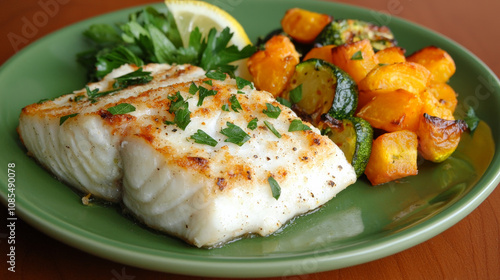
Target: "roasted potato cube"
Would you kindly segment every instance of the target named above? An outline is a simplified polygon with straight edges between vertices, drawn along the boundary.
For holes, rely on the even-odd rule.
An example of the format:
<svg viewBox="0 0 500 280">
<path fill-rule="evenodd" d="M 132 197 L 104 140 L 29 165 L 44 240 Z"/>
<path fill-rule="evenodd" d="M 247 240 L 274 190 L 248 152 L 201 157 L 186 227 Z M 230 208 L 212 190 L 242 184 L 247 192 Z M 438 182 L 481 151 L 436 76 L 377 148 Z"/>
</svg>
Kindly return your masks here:
<svg viewBox="0 0 500 280">
<path fill-rule="evenodd" d="M 414 132 L 402 130 L 404 131 L 391 132 L 383 134 L 373 141 L 371 155 L 365 170 L 365 174 L 372 185 L 378 185 L 412 175 L 417 175 L 418 172 L 417 167 L 418 145 L 417 134 Z"/>
<path fill-rule="evenodd" d="M 265 49 L 257 52 L 250 57 L 247 62 L 248 69 L 253 78 L 254 83 L 257 89 L 261 90 L 265 90 L 272 93 L 276 97 L 285 89 L 290 79 L 294 72 L 296 66 L 299 62 L 299 55 L 290 39 L 283 35 L 275 35 L 265 43 Z"/>
<path fill-rule="evenodd" d="M 445 83 L 437 83 L 431 82 L 428 86 L 426 90 L 430 93 L 437 98 L 438 102 L 447 108 L 451 110 L 452 114 L 455 110 L 457 105 L 457 94 L 451 86 Z"/>
<path fill-rule="evenodd" d="M 441 162 L 448 158 L 456 149 L 460 141 L 461 135 L 467 128 L 467 124 L 462 120 L 446 120 L 424 113 L 421 118 L 417 133 L 419 141 L 418 146 L 418 150 L 424 159 L 434 162 Z"/>
<path fill-rule="evenodd" d="M 404 130 L 417 131 L 422 106 L 419 95 L 413 94 L 402 89 L 377 95 L 363 107 L 359 111 L 356 116 L 364 119 L 370 123 L 374 127 L 390 132 Z"/>
<path fill-rule="evenodd" d="M 379 51 L 375 53 L 375 57 L 377 58 L 379 65 L 383 65 L 390 64 L 406 62 L 405 51 L 404 49 L 400 47 L 394 46 L 395 47 L 390 47 Z"/>
<path fill-rule="evenodd" d="M 337 46 L 333 45 L 325 45 L 327 46 L 315 47 L 313 48 L 304 56 L 303 61 L 313 58 L 321 59 L 331 63 L 333 63 L 332 58 L 332 49 Z"/>
<path fill-rule="evenodd" d="M 287 10 L 284 16 L 281 21 L 281 25 L 284 32 L 291 36 L 295 41 L 302 43 L 312 43 L 324 28 L 328 24 L 334 19 L 330 15 L 318 13 L 306 10 L 299 8 L 293 8 L 288 10 Z"/>
<path fill-rule="evenodd" d="M 422 102 L 422 114 L 426 113 L 432 116 L 438 117 L 442 119 L 450 120 L 454 120 L 453 112 L 436 98 L 429 90 L 425 90 L 421 93 L 420 98 Z"/>
<path fill-rule="evenodd" d="M 407 57 L 407 61 L 417 63 L 422 65 L 426 68 L 431 72 L 431 80 L 434 82 L 443 83 L 447 82 L 456 71 L 456 66 L 454 61 L 450 55 L 444 50 L 434 46 L 430 46 L 419 50 L 411 55 Z"/>
<path fill-rule="evenodd" d="M 364 79 L 359 82 L 358 86 L 360 91 L 394 91 L 400 89 L 402 89 L 415 94 L 418 94 L 426 88 L 429 82 L 430 72 L 423 66 L 417 63 L 406 62 L 402 63 L 398 63 L 377 67 L 368 73 Z"/>
<path fill-rule="evenodd" d="M 378 61 L 376 60 L 374 51 L 368 39 L 365 39 L 360 41 L 345 44 L 336 47 L 332 49 L 332 63 L 334 64 L 349 74 L 354 80 L 358 84 L 372 69 L 378 65 Z"/>
</svg>

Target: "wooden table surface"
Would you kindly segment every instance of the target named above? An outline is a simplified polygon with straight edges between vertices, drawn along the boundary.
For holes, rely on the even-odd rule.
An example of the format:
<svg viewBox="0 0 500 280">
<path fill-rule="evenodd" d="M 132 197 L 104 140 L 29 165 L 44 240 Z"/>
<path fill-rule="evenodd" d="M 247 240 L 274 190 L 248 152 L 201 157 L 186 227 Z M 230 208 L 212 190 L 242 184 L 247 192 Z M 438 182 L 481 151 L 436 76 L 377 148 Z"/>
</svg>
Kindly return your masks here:
<svg viewBox="0 0 500 280">
<path fill-rule="evenodd" d="M 364 264 L 332 271 L 296 276 L 290 279 L 466 279 L 500 279 L 500 188 L 499 187 L 475 210 L 460 222 L 432 239 L 397 254 Z M 167 274 L 145 270 L 102 259 L 75 249 L 47 236 L 21 221 L 16 226 L 16 273 L 7 272 L 6 256 L 7 252 L 6 229 L 3 225 L 0 230 L 0 279 L 162 279 L 201 279 L 196 277 Z M 404 18 L 439 32 L 461 44 L 478 56 L 499 76 L 500 74 L 499 34 L 497 30 L 500 1 L 494 0 L 457 1 L 431 0 L 342 0 L 338 1 L 360 6 Z M 17 51 L 39 38 L 68 25 L 95 15 L 145 3 L 151 1 L 117 0 L 110 1 L 98 0 L 22 0 L 22 1 L 0 1 L 0 63 L 3 63 Z M 21 34 L 24 25 L 37 17 L 40 24 L 25 38 L 15 43 L 8 39 L 8 34 Z M 0 221 L 6 221 L 7 209 L 2 205 Z"/>
</svg>

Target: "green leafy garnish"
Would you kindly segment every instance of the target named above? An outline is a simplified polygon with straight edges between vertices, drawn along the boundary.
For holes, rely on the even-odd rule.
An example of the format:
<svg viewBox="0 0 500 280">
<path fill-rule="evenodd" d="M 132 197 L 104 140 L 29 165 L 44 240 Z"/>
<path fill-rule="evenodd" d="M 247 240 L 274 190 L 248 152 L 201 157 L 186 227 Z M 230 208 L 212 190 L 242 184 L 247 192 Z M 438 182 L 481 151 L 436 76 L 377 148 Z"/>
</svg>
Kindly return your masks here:
<svg viewBox="0 0 500 280">
<path fill-rule="evenodd" d="M 231 105 L 231 109 L 236 112 L 240 112 L 238 111 L 243 109 L 242 108 L 236 96 L 236 95 L 233 94 L 229 99 L 229 101 Z"/>
<path fill-rule="evenodd" d="M 245 79 L 240 77 L 236 77 L 236 83 L 238 90 L 240 90 L 244 88 L 245 86 L 249 86 L 252 89 L 254 89 L 253 83 Z"/>
<path fill-rule="evenodd" d="M 207 88 L 200 86 L 199 89 L 199 99 L 197 105 L 198 106 L 202 106 L 204 99 L 209 96 L 213 96 L 217 94 L 217 91 L 215 90 L 208 90 Z"/>
<path fill-rule="evenodd" d="M 361 51 L 362 50 L 358 51 L 352 55 L 351 60 L 363 60 L 363 56 Z"/>
<path fill-rule="evenodd" d="M 255 118 L 253 119 L 248 123 L 247 128 L 248 128 L 252 130 L 256 129 L 257 128 L 257 124 L 258 120 L 259 119 Z"/>
<path fill-rule="evenodd" d="M 240 146 L 241 146 L 247 141 L 251 138 L 244 130 L 230 122 L 226 122 L 227 128 L 223 129 L 219 132 L 227 137 L 229 137 L 224 141 L 236 144 Z"/>
<path fill-rule="evenodd" d="M 289 108 L 291 108 L 292 104 L 289 100 L 286 99 L 281 97 L 277 97 L 276 100 L 281 104 Z"/>
<path fill-rule="evenodd" d="M 179 91 L 174 95 L 166 97 L 171 101 L 169 112 L 174 114 L 174 121 L 173 123 L 175 124 L 180 128 L 184 130 L 191 121 L 190 117 L 190 113 L 191 113 L 188 108 L 189 106 L 188 102 L 184 100 L 182 96 Z M 172 124 L 171 122 L 168 124 Z"/>
<path fill-rule="evenodd" d="M 195 143 L 203 144 L 208 145 L 214 147 L 217 145 L 217 141 L 202 130 L 200 129 L 198 129 L 196 133 L 190 136 L 190 138 L 195 140 Z"/>
<path fill-rule="evenodd" d="M 121 103 L 117 105 L 109 108 L 106 110 L 109 112 L 113 115 L 115 115 L 126 114 L 135 111 L 136 108 L 132 105 L 128 103 Z"/>
<path fill-rule="evenodd" d="M 189 93 L 193 95 L 195 95 L 198 90 L 198 86 L 195 86 L 197 85 L 193 82 L 192 81 L 189 89 Z"/>
<path fill-rule="evenodd" d="M 171 102 L 169 110 L 170 113 L 174 113 L 180 108 L 186 108 L 188 107 L 188 103 L 186 102 L 178 90 L 175 95 L 172 95 L 167 97 Z"/>
<path fill-rule="evenodd" d="M 150 75 L 151 73 L 152 72 L 143 71 L 143 70 L 142 66 L 140 68 L 134 71 L 116 78 L 115 77 L 115 82 L 112 86 L 116 89 L 121 89 L 134 85 L 144 84 L 149 82 L 154 78 Z"/>
<path fill-rule="evenodd" d="M 273 118 L 278 118 L 281 112 L 281 108 L 280 110 L 279 106 L 275 106 L 269 103 L 266 103 L 266 105 L 267 109 L 264 109 L 262 112 L 266 114 L 268 117 Z"/>
<path fill-rule="evenodd" d="M 60 117 L 60 125 L 61 125 L 67 120 L 70 118 L 72 118 L 78 115 L 78 113 L 74 113 L 74 114 L 67 115 Z"/>
<path fill-rule="evenodd" d="M 281 135 L 274 127 L 270 122 L 266 121 L 264 121 L 264 123 L 266 126 L 276 137 L 280 138 L 282 137 Z"/>
<path fill-rule="evenodd" d="M 226 79 L 226 74 L 222 72 L 217 70 L 218 71 L 212 70 L 213 71 L 208 71 L 205 76 L 211 79 L 223 81 Z"/>
<path fill-rule="evenodd" d="M 290 94 L 290 102 L 293 104 L 299 103 L 302 99 L 302 84 L 300 84 L 300 85 L 290 91 L 289 96 Z M 289 105 L 288 107 L 290 107 Z"/>
<path fill-rule="evenodd" d="M 152 7 L 146 8 L 130 14 L 127 21 L 116 25 L 104 24 L 93 24 L 83 34 L 92 48 L 77 55 L 77 61 L 86 68 L 90 80 L 99 80 L 114 69 L 126 63 L 141 66 L 148 63 L 190 64 L 198 66 L 208 72 L 212 70 L 228 74 L 233 77 L 237 66 L 229 63 L 249 57 L 255 52 L 256 48 L 250 44 L 240 50 L 234 45 L 228 45 L 233 35 L 228 27 L 218 33 L 213 27 L 204 38 L 197 26 L 189 35 L 189 42 L 183 42 L 173 16 L 167 9 L 166 13 L 161 13 Z"/>
<path fill-rule="evenodd" d="M 277 201 L 279 198 L 281 193 L 281 189 L 277 181 L 271 176 L 269 177 L 268 178 L 268 182 L 270 186 L 273 198 L 275 198 Z"/>
<path fill-rule="evenodd" d="M 300 119 L 294 119 L 291 123 L 288 130 L 289 132 L 300 131 L 307 130 L 311 130 L 311 128 L 303 123 Z"/>
<path fill-rule="evenodd" d="M 467 113 L 466 117 L 464 119 L 468 127 L 471 134 L 472 135 L 473 135 L 480 121 L 480 120 L 475 113 L 475 110 L 471 107 L 469 107 Z"/>
<path fill-rule="evenodd" d="M 223 104 L 225 105 L 222 105 L 221 109 L 224 111 L 229 112 L 229 105 L 227 104 Z"/>
</svg>

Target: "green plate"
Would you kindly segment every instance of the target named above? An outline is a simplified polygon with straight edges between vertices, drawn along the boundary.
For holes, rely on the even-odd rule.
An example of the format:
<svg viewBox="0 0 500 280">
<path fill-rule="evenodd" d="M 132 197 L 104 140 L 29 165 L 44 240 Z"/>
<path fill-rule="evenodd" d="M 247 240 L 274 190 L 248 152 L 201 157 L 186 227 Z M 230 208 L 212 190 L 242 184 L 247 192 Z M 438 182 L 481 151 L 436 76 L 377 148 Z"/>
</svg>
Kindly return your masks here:
<svg viewBox="0 0 500 280">
<path fill-rule="evenodd" d="M 211 250 L 194 248 L 176 239 L 148 230 L 122 215 L 118 208 L 96 204 L 86 207 L 81 204 L 79 195 L 53 177 L 28 157 L 16 133 L 20 108 L 44 98 L 56 96 L 83 87 L 85 82 L 84 71 L 75 63 L 75 54 L 86 47 L 82 42 L 81 32 L 92 23 L 111 23 L 124 20 L 128 14 L 138 8 L 123 10 L 90 19 L 70 26 L 54 33 L 26 47 L 3 65 L 0 71 L 0 129 L 2 133 L 0 162 L 5 171 L 0 173 L 0 190 L 2 202 L 7 205 L 8 186 L 7 163 L 15 163 L 16 212 L 23 220 L 56 239 L 82 250 L 110 260 L 148 269 L 181 274 L 236 277 L 279 276 L 310 273 L 335 269 L 367 262 L 399 252 L 433 237 L 455 224 L 472 211 L 492 192 L 499 182 L 500 156 L 493 146 L 498 145 L 500 130 L 500 88 L 498 79 L 479 59 L 459 45 L 441 35 L 395 17 L 384 16 L 369 10 L 329 2 L 260 0 L 256 1 L 228 1 L 237 4 L 225 6 L 244 26 L 252 40 L 278 27 L 280 20 L 286 9 L 296 6 L 331 14 L 338 18 L 356 18 L 390 25 L 400 45 L 410 53 L 427 45 L 436 45 L 448 51 L 455 60 L 458 69 L 450 83 L 455 89 L 459 89 L 459 103 L 473 106 L 480 118 L 491 126 L 491 132 L 485 125 L 471 138 L 466 134 L 459 149 L 449 160 L 440 164 L 420 163 L 418 176 L 410 177 L 399 182 L 372 187 L 363 178 L 314 213 L 295 219 L 277 233 L 266 238 L 258 237 L 248 238 Z M 161 9 L 164 4 L 156 4 Z"/>
</svg>

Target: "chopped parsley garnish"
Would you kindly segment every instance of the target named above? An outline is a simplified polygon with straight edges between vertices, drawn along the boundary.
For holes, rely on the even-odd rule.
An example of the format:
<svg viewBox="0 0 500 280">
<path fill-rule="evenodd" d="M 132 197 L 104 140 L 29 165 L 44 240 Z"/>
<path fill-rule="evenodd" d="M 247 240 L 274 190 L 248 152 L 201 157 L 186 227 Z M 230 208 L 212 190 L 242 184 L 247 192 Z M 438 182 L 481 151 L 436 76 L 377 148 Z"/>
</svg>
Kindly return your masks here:
<svg viewBox="0 0 500 280">
<path fill-rule="evenodd" d="M 289 96 L 290 94 L 290 102 L 294 104 L 299 103 L 302 99 L 302 84 L 300 84 L 300 85 L 290 91 Z"/>
<path fill-rule="evenodd" d="M 85 98 L 85 95 L 80 95 L 76 96 L 73 100 L 74 102 L 78 102 L 84 98 Z"/>
<path fill-rule="evenodd" d="M 207 88 L 200 86 L 199 89 L 199 99 L 197 105 L 198 106 L 202 106 L 204 99 L 209 96 L 213 96 L 217 94 L 217 91 L 215 90 L 208 90 Z"/>
<path fill-rule="evenodd" d="M 172 95 L 167 97 L 171 102 L 169 110 L 170 113 L 175 113 L 179 108 L 184 107 L 188 108 L 188 103 L 186 102 L 178 90 L 175 95 Z"/>
<path fill-rule="evenodd" d="M 211 71 L 208 71 L 205 76 L 211 79 L 223 81 L 226 79 L 226 74 L 220 71 L 216 71 L 215 70 Z"/>
<path fill-rule="evenodd" d="M 61 125 L 67 120 L 70 118 L 72 118 L 78 115 L 78 113 L 73 113 L 75 114 L 72 114 L 60 117 L 60 125 Z"/>
<path fill-rule="evenodd" d="M 77 54 L 77 61 L 86 68 L 89 79 L 94 81 L 99 80 L 116 68 L 124 64 L 133 64 L 139 66 L 149 63 L 190 64 L 198 66 L 208 72 L 214 70 L 226 73 L 233 77 L 237 66 L 230 64 L 232 62 L 249 57 L 256 51 L 256 46 L 248 45 L 241 49 L 234 45 L 228 45 L 233 35 L 228 27 L 219 32 L 214 28 L 210 29 L 205 37 L 197 27 L 189 34 L 189 42 L 182 42 L 181 36 L 172 13 L 168 11 L 161 13 L 152 7 L 147 7 L 129 15 L 126 21 L 117 25 L 109 24 L 94 24 L 82 33 L 90 44 L 90 50 Z"/>
<path fill-rule="evenodd" d="M 281 189 L 277 181 L 271 176 L 269 177 L 268 178 L 268 182 L 270 186 L 273 198 L 275 198 L 277 201 L 279 198 L 281 193 Z"/>
<path fill-rule="evenodd" d="M 251 89 L 254 89 L 253 83 L 245 79 L 240 77 L 236 77 L 236 84 L 238 89 L 240 90 L 244 88 L 246 86 L 250 86 Z"/>
<path fill-rule="evenodd" d="M 311 130 L 311 128 L 303 123 L 302 121 L 298 119 L 294 119 L 291 123 L 289 127 L 288 132 L 300 131 L 307 130 Z"/>
<path fill-rule="evenodd" d="M 358 51 L 351 56 L 351 60 L 363 60 L 363 55 L 360 49 L 359 51 Z"/>
<path fill-rule="evenodd" d="M 217 145 L 217 141 L 202 130 L 200 129 L 198 129 L 196 133 L 190 136 L 190 138 L 195 140 L 195 143 L 203 144 L 208 145 L 214 147 Z"/>
<path fill-rule="evenodd" d="M 195 86 L 197 85 L 193 82 L 192 81 L 189 89 L 189 93 L 193 95 L 195 95 L 198 90 L 198 86 Z"/>
<path fill-rule="evenodd" d="M 229 105 L 227 104 L 223 104 L 225 105 L 222 105 L 221 109 L 224 111 L 229 112 Z"/>
<path fill-rule="evenodd" d="M 283 137 L 281 135 L 274 127 L 271 123 L 265 120 L 264 123 L 269 130 L 277 137 L 279 138 Z"/>
<path fill-rule="evenodd" d="M 236 95 L 233 94 L 229 99 L 229 101 L 231 105 L 231 109 L 236 112 L 240 112 L 238 111 L 243 109 L 242 108 L 236 96 Z"/>
<path fill-rule="evenodd" d="M 241 146 L 247 141 L 251 138 L 245 131 L 238 126 L 233 124 L 234 123 L 226 122 L 227 128 L 223 129 L 219 132 L 227 137 L 229 137 L 224 141 L 236 144 L 240 146 Z"/>
<path fill-rule="evenodd" d="M 281 112 L 281 108 L 280 110 L 279 106 L 275 106 L 269 103 L 266 103 L 266 105 L 267 109 L 264 109 L 262 112 L 266 114 L 268 117 L 273 118 L 278 118 Z"/>
<path fill-rule="evenodd" d="M 281 97 L 277 97 L 276 100 L 281 104 L 287 107 L 291 108 L 292 104 L 289 100 L 286 99 Z"/>
<path fill-rule="evenodd" d="M 109 108 L 106 110 L 109 112 L 113 115 L 127 114 L 128 113 L 135 111 L 136 109 L 134 106 L 128 103 L 121 103 L 117 105 Z"/>
<path fill-rule="evenodd" d="M 252 130 L 256 129 L 257 128 L 257 124 L 258 120 L 259 119 L 255 118 L 253 119 L 248 123 L 247 128 L 248 128 Z"/>
<path fill-rule="evenodd" d="M 187 101 L 186 102 L 178 90 L 175 95 L 167 97 L 171 102 L 169 110 L 169 112 L 174 114 L 174 121 L 173 123 L 175 124 L 180 128 L 184 130 L 191 121 L 190 117 L 190 113 L 191 113 L 188 108 L 189 107 Z"/>
<path fill-rule="evenodd" d="M 140 68 L 130 73 L 123 75 L 119 77 L 115 78 L 115 83 L 113 84 L 113 88 L 117 88 L 122 89 L 130 86 L 133 85 L 145 84 L 151 81 L 154 78 L 150 75 L 151 73 L 152 72 L 143 71 L 143 70 L 142 66 Z"/>
<path fill-rule="evenodd" d="M 205 80 L 207 81 L 204 81 L 202 82 L 211 86 L 213 85 L 212 80 Z"/>
<path fill-rule="evenodd" d="M 480 121 L 480 120 L 475 113 L 474 109 L 471 107 L 469 107 L 466 117 L 464 119 L 468 127 L 471 134 L 472 135 L 473 135 Z"/>
</svg>

